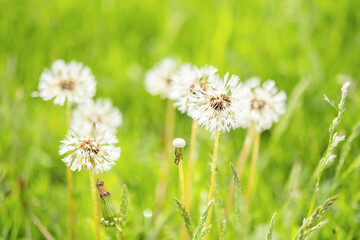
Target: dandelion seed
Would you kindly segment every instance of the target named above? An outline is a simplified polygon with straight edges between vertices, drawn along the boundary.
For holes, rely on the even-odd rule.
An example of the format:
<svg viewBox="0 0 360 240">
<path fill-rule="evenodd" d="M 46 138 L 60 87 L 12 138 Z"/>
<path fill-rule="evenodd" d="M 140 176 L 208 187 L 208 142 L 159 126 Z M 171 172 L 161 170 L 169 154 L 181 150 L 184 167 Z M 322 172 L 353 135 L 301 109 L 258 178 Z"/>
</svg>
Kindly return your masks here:
<svg viewBox="0 0 360 240">
<path fill-rule="evenodd" d="M 75 130 L 81 127 L 86 123 L 91 123 L 95 122 L 100 123 L 104 126 L 113 134 L 115 134 L 117 129 L 122 123 L 122 116 L 120 111 L 112 105 L 111 101 L 107 99 L 99 99 L 95 101 L 90 101 L 86 103 L 80 104 L 77 109 L 74 110 L 73 115 L 72 122 L 72 126 Z"/>
<path fill-rule="evenodd" d="M 226 74 L 222 82 L 218 75 L 211 75 L 209 78 L 209 82 L 206 91 L 201 87 L 201 84 L 194 84 L 193 92 L 190 102 L 189 115 L 201 125 L 211 132 L 214 136 L 216 130 L 223 131 L 229 131 L 238 127 L 246 125 L 250 106 L 249 98 L 250 94 L 249 90 L 240 81 L 238 76 L 233 75 L 228 79 L 229 74 Z"/>
<path fill-rule="evenodd" d="M 179 72 L 173 76 L 173 82 L 171 85 L 169 98 L 175 101 L 174 102 L 175 107 L 177 107 L 179 111 L 183 113 L 187 112 L 190 105 L 190 101 L 191 95 L 195 93 L 194 88 L 195 84 L 199 84 L 203 91 L 206 91 L 208 79 L 217 72 L 216 68 L 212 66 L 205 66 L 200 69 L 194 65 L 187 63 L 188 64 L 183 64 L 180 68 Z"/>
<path fill-rule="evenodd" d="M 35 97 L 40 97 L 47 101 L 53 99 L 54 104 L 63 105 L 66 100 L 71 103 L 81 103 L 85 102 L 89 100 L 95 95 L 96 88 L 96 83 L 90 69 L 79 62 L 73 61 L 67 64 L 62 60 L 56 60 L 52 65 L 50 69 L 45 69 L 40 77 L 40 81 L 38 87 L 38 92 L 34 92 L 33 95 Z"/>
<path fill-rule="evenodd" d="M 115 163 L 115 162 L 120 156 L 121 148 L 114 145 L 119 142 L 118 141 L 115 136 L 108 132 L 106 128 L 100 124 L 96 123 L 91 124 L 87 123 L 80 129 L 70 130 L 65 140 L 61 141 L 61 145 L 59 151 L 60 155 L 68 155 L 61 160 L 73 171 L 84 169 L 96 172 L 108 171 Z"/>
<path fill-rule="evenodd" d="M 145 78 L 145 82 L 146 88 L 149 93 L 153 95 L 159 95 L 163 98 L 167 98 L 169 96 L 170 88 L 172 81 L 173 75 L 176 73 L 177 69 L 177 61 L 171 58 L 165 58 L 152 69 L 147 72 Z"/>
<path fill-rule="evenodd" d="M 260 79 L 255 77 L 246 81 L 245 83 L 251 90 L 251 94 L 250 99 L 251 103 L 250 116 L 248 126 L 250 126 L 252 121 L 254 122 L 258 131 L 263 131 L 271 128 L 271 127 L 274 122 L 278 122 L 280 115 L 285 114 L 285 105 L 286 95 L 284 91 L 279 92 L 275 85 L 275 81 L 269 80 L 260 85 Z"/>
</svg>

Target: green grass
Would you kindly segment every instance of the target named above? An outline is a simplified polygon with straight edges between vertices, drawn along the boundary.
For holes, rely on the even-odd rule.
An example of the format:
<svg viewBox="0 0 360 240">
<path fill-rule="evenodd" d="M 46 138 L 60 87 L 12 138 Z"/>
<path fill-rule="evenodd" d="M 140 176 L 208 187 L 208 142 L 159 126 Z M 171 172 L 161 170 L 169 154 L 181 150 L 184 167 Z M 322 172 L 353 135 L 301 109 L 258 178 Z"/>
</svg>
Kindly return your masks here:
<svg viewBox="0 0 360 240">
<path fill-rule="evenodd" d="M 81 61 L 91 68 L 97 79 L 97 97 L 110 98 L 123 113 L 124 123 L 117 134 L 123 154 L 114 168 L 103 174 L 103 179 L 116 202 L 120 201 L 122 185 L 126 183 L 129 193 L 128 220 L 125 232 L 127 239 L 170 239 L 179 235 L 181 218 L 172 199 L 179 196 L 177 168 L 171 163 L 171 176 L 163 210 L 157 218 L 144 218 L 144 209 L 154 209 L 155 186 L 159 178 L 166 103 L 158 97 L 151 96 L 145 91 L 143 81 L 145 71 L 166 55 L 173 55 L 185 62 L 192 62 L 198 65 L 211 64 L 218 67 L 223 75 L 227 71 L 239 75 L 242 80 L 254 75 L 275 80 L 279 88 L 285 90 L 289 96 L 287 113 L 271 130 L 262 134 L 255 186 L 249 216 L 248 239 L 265 239 L 271 217 L 277 211 L 273 240 L 294 238 L 309 210 L 315 181 L 312 175 L 327 146 L 329 125 L 337 112 L 323 100 L 323 94 L 338 101 L 340 97 L 340 85 L 337 81 L 339 74 L 351 76 L 353 80 L 344 115 L 338 131 L 350 135 L 352 128 L 359 119 L 360 97 L 358 86 L 360 75 L 360 0 L 348 0 L 334 2 L 326 0 L 304 1 L 295 0 L 211 1 L 188 0 L 182 1 L 156 1 L 148 0 L 118 1 L 114 0 L 94 1 L 48 1 L 0 0 L 0 235 L 0 239 L 44 239 L 39 230 L 33 223 L 32 216 L 37 216 L 45 228 L 58 240 L 67 237 L 67 216 L 65 167 L 58 153 L 59 142 L 66 134 L 65 108 L 31 97 L 31 92 L 36 89 L 41 72 L 58 58 Z M 337 157 L 334 164 L 323 172 L 316 207 L 335 194 L 340 196 L 321 218 L 329 222 L 316 232 L 314 239 L 360 239 L 360 169 L 356 166 L 334 189 L 330 189 L 338 161 Z M 207 201 L 212 145 L 209 132 L 199 128 L 190 215 L 195 223 L 199 219 Z M 217 185 L 217 195 L 225 200 L 232 177 L 230 162 L 236 162 L 245 134 L 243 128 L 222 135 L 219 154 Z M 88 172 L 74 173 L 76 228 L 78 239 L 93 239 L 92 211 Z M 191 125 L 191 119 L 177 112 L 175 134 L 189 142 Z M 359 137 L 354 139 L 342 169 L 344 173 L 360 153 Z M 235 239 L 237 232 L 230 217 L 226 230 L 226 239 Z M 215 211 L 211 233 L 212 239 L 217 239 L 218 231 Z M 115 237 L 115 232 L 108 228 L 103 230 L 108 236 Z M 249 168 L 248 164 L 243 180 L 247 179 Z M 240 186 L 246 191 L 246 180 Z"/>
</svg>

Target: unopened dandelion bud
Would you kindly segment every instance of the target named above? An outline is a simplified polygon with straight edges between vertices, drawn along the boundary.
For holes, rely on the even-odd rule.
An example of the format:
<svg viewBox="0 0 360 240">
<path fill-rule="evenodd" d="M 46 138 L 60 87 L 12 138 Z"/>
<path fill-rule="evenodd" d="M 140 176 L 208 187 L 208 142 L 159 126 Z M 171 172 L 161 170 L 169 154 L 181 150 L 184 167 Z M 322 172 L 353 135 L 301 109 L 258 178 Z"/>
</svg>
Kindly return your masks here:
<svg viewBox="0 0 360 240">
<path fill-rule="evenodd" d="M 183 148 L 185 147 L 186 143 L 184 139 L 180 138 L 175 138 L 172 143 L 175 148 L 175 157 L 174 162 L 177 166 L 183 157 Z"/>
<path fill-rule="evenodd" d="M 106 220 L 101 223 L 106 226 L 114 226 L 116 220 L 119 216 L 120 212 L 120 210 L 118 206 L 112 198 L 112 197 L 105 187 L 103 181 L 99 179 L 97 179 L 97 188 L 99 192 L 101 200 L 101 205 L 103 217 Z"/>
</svg>

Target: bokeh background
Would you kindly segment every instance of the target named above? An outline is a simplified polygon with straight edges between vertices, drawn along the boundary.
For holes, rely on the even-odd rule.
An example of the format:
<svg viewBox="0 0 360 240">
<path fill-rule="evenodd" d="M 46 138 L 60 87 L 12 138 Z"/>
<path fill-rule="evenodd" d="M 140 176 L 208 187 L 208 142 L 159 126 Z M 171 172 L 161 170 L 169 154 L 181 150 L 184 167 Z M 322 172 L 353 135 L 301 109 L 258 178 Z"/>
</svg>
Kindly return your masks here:
<svg viewBox="0 0 360 240">
<path fill-rule="evenodd" d="M 129 219 L 126 234 L 128 239 L 177 239 L 181 221 L 172 198 L 179 195 L 176 165 L 171 165 L 171 176 L 163 210 L 158 217 L 144 218 L 144 212 L 154 211 L 155 186 L 159 178 L 165 119 L 165 101 L 146 92 L 143 81 L 145 72 L 165 56 L 175 56 L 183 62 L 191 62 L 199 66 L 211 64 L 217 67 L 222 75 L 227 72 L 239 75 L 242 80 L 252 76 L 275 80 L 278 87 L 288 93 L 287 112 L 273 128 L 262 135 L 254 196 L 250 212 L 249 239 L 264 239 L 271 216 L 276 210 L 277 216 L 274 239 L 292 239 L 308 210 L 314 183 L 311 176 L 327 146 L 329 125 L 337 112 L 322 99 L 324 93 L 338 101 L 340 96 L 340 85 L 349 79 L 352 83 L 340 131 L 349 135 L 353 126 L 359 119 L 360 96 L 358 86 L 360 75 L 360 0 L 331 1 L 325 0 L 274 0 L 208 1 L 192 0 L 164 1 L 143 0 L 121 1 L 117 0 L 87 1 L 56 0 L 50 1 L 0 0 L 0 239 L 44 239 L 38 228 L 33 222 L 34 215 L 56 239 L 65 239 L 67 235 L 67 218 L 65 168 L 58 153 L 59 142 L 66 134 L 65 108 L 30 96 L 36 89 L 41 72 L 56 59 L 79 60 L 91 68 L 97 80 L 97 97 L 110 98 L 123 113 L 124 121 L 118 133 L 122 154 L 116 166 L 101 176 L 113 196 L 118 202 L 122 184 L 127 184 L 129 191 Z M 360 171 L 356 166 L 335 191 L 329 191 L 335 168 L 333 165 L 323 173 L 318 204 L 332 194 L 339 193 L 340 197 L 325 215 L 330 220 L 312 239 L 360 239 Z M 191 213 L 194 223 L 198 222 L 200 211 L 206 203 L 212 146 L 209 132 L 201 128 L 198 138 Z M 94 239 L 90 190 L 87 171 L 74 174 L 75 188 L 76 228 L 78 239 Z M 218 196 L 226 198 L 232 176 L 229 166 L 230 161 L 236 162 L 246 131 L 239 129 L 222 135 L 219 155 Z M 176 112 L 175 135 L 189 141 L 191 119 Z M 345 165 L 345 170 L 360 153 L 359 140 L 355 139 Z M 236 239 L 236 227 L 229 221 L 227 232 L 227 239 Z M 113 230 L 104 228 L 103 236 L 114 238 Z M 216 239 L 218 230 L 215 221 L 210 234 Z M 288 183 L 292 171 L 293 181 Z"/>
</svg>

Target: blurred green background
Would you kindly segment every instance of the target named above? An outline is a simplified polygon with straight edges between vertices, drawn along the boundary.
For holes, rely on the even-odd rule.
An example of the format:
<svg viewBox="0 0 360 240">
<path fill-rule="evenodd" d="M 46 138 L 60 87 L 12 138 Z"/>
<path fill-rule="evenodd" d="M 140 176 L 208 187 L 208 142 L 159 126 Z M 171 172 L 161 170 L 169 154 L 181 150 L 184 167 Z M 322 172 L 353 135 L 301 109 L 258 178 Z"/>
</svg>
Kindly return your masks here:
<svg viewBox="0 0 360 240">
<path fill-rule="evenodd" d="M 58 0 L 50 1 L 0 0 L 0 235 L 0 239 L 44 239 L 43 235 L 33 223 L 32 216 L 37 216 L 45 228 L 58 240 L 67 237 L 67 216 L 65 168 L 58 153 L 59 142 L 66 134 L 65 108 L 30 96 L 36 89 L 41 72 L 56 59 L 81 61 L 92 69 L 97 81 L 97 97 L 110 98 L 123 114 L 125 120 L 118 133 L 122 154 L 116 166 L 103 174 L 103 181 L 118 202 L 122 183 L 127 184 L 129 191 L 129 220 L 126 232 L 127 239 L 177 239 L 181 221 L 171 197 L 179 195 L 176 165 L 171 165 L 171 177 L 164 208 L 158 217 L 144 218 L 143 210 L 154 210 L 155 185 L 159 178 L 165 116 L 165 101 L 146 92 L 143 85 L 144 73 L 163 57 L 174 56 L 185 62 L 192 62 L 197 65 L 213 64 L 223 74 L 227 72 L 239 75 L 242 80 L 255 75 L 264 79 L 274 79 L 279 87 L 288 93 L 288 111 L 278 124 L 262 135 L 255 190 L 250 212 L 249 239 L 264 239 L 272 213 L 277 212 L 274 239 L 292 239 L 307 213 L 314 183 L 311 176 L 328 143 L 328 127 L 337 112 L 322 99 L 324 94 L 339 101 L 341 81 L 351 79 L 352 85 L 340 130 L 349 135 L 354 124 L 359 120 L 360 98 L 358 82 L 360 75 L 360 0 L 331 1 L 325 0 L 279 0 L 203 1 L 196 0 L 170 1 L 137 0 L 129 1 L 108 0 L 98 1 L 82 1 Z M 334 165 L 323 173 L 318 205 L 331 194 L 339 193 L 340 197 L 325 215 L 330 220 L 312 239 L 360 239 L 360 196 L 359 167 L 353 170 L 334 192 L 328 191 L 335 169 Z M 210 175 L 210 158 L 212 143 L 209 133 L 201 129 L 198 137 L 191 213 L 194 223 L 198 222 L 200 211 L 205 206 Z M 87 172 L 74 173 L 75 190 L 76 228 L 78 239 L 93 239 L 91 196 Z M 246 131 L 239 129 L 222 135 L 219 157 L 218 195 L 225 199 L 232 176 L 228 162 L 236 162 Z M 191 120 L 177 111 L 175 135 L 189 141 Z M 360 153 L 360 142 L 356 138 L 345 164 L 345 170 Z M 227 230 L 227 239 L 237 239 L 235 227 L 230 219 Z M 112 229 L 104 229 L 103 237 L 114 238 Z M 210 234 L 217 240 L 217 230 L 215 221 Z M 294 181 L 289 185 L 289 176 L 293 169 Z"/>
</svg>

